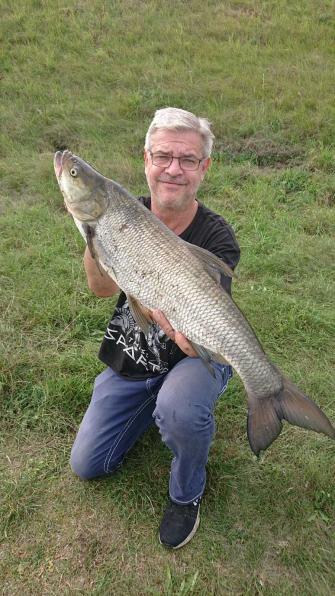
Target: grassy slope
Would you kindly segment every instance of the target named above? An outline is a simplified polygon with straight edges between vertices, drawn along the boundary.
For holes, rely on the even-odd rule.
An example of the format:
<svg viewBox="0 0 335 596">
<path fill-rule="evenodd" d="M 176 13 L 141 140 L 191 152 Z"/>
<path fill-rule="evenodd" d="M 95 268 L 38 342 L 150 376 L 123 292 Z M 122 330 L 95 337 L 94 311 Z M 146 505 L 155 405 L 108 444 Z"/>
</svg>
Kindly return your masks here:
<svg viewBox="0 0 335 596">
<path fill-rule="evenodd" d="M 212 119 L 217 138 L 213 167 L 202 189 L 201 200 L 224 215 L 235 227 L 243 253 L 234 295 L 274 360 L 334 418 L 333 385 L 334 188 L 333 21 L 330 2 L 234 2 L 159 2 L 94 2 L 61 3 L 25 1 L 1 3 L 0 17 L 3 52 L 1 58 L 0 207 L 1 225 L 0 284 L 1 316 L 1 503 L 2 537 L 0 565 L 4 593 L 112 593 L 333 594 L 335 587 L 334 564 L 334 447 L 326 438 L 288 427 L 259 463 L 253 460 L 245 436 L 245 396 L 238 378 L 217 408 L 217 434 L 211 454 L 201 528 L 191 545 L 175 555 L 164 551 L 157 545 L 157 528 L 165 501 L 170 457 L 154 430 L 142 439 L 117 477 L 85 485 L 71 476 L 67 463 L 70 446 L 91 392 L 93 378 L 102 368 L 95 355 L 113 303 L 88 294 L 81 265 L 82 241 L 63 209 L 51 166 L 54 150 L 67 146 L 95 164 L 105 174 L 125 184 L 133 192 L 146 192 L 141 155 L 145 131 L 155 109 L 164 105 L 186 107 Z"/>
</svg>

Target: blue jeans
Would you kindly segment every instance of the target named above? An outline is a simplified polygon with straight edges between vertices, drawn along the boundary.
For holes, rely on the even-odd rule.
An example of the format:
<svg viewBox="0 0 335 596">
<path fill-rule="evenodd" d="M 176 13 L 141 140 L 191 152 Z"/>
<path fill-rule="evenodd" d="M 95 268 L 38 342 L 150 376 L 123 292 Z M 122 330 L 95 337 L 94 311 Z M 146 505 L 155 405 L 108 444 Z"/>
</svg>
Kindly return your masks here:
<svg viewBox="0 0 335 596">
<path fill-rule="evenodd" d="M 199 359 L 186 357 L 167 373 L 153 378 L 138 381 L 134 380 L 130 381 L 107 368 L 96 378 L 91 402 L 84 416 L 72 449 L 71 458 L 71 467 L 76 474 L 83 479 L 90 479 L 100 476 L 110 474 L 119 468 L 125 455 L 144 431 L 155 421 L 163 441 L 173 453 L 169 487 L 170 497 L 175 503 L 188 504 L 203 494 L 206 481 L 206 466 L 210 446 L 215 430 L 213 411 L 218 398 L 225 390 L 232 374 L 231 367 L 214 363 L 215 379 L 208 371 Z"/>
</svg>

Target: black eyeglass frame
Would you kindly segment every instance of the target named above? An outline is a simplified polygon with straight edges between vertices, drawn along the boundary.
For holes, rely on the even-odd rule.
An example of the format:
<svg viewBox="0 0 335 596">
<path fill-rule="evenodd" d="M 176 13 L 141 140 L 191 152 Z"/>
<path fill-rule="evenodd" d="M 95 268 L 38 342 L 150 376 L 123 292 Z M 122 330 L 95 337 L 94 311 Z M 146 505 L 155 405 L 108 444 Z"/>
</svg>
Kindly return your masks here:
<svg viewBox="0 0 335 596">
<path fill-rule="evenodd" d="M 153 165 L 157 167 L 167 168 L 170 167 L 171 163 L 172 163 L 173 159 L 177 159 L 179 164 L 179 166 L 182 170 L 189 171 L 197 171 L 199 168 L 201 162 L 206 159 L 205 157 L 201 158 L 202 159 L 196 158 L 190 158 L 192 159 L 196 162 L 198 162 L 195 168 L 183 168 L 180 162 L 180 160 L 185 159 L 190 159 L 184 156 L 178 157 L 171 155 L 165 155 L 164 157 L 170 158 L 170 159 L 169 163 L 163 166 L 158 164 L 154 164 L 154 156 L 155 154 L 150 150 L 148 150 L 149 155 L 150 154 Z"/>
</svg>

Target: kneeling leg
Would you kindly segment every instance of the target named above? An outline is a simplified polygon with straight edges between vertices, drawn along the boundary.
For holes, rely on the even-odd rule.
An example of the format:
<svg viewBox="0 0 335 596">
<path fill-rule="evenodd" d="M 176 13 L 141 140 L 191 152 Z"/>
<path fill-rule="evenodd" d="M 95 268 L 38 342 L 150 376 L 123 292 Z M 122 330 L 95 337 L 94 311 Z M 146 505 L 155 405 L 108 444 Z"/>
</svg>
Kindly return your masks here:
<svg viewBox="0 0 335 596">
<path fill-rule="evenodd" d="M 184 504 L 189 503 L 201 496 L 204 490 L 206 481 L 206 467 L 210 445 L 212 441 L 215 429 L 215 424 L 213 412 L 216 401 L 220 394 L 226 389 L 231 373 L 231 367 L 214 364 L 215 379 L 209 372 L 198 358 L 185 358 L 180 362 L 168 373 L 158 394 L 156 406 L 153 416 L 158 427 L 164 443 L 170 448 L 174 455 L 171 468 L 170 483 L 170 496 L 173 502 Z"/>
</svg>

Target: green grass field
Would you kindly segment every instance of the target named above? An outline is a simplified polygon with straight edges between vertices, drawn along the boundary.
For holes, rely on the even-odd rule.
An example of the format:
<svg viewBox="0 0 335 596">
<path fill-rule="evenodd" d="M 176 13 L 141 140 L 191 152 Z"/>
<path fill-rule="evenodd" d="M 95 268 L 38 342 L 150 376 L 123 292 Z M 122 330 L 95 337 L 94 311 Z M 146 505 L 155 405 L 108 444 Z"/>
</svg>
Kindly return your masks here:
<svg viewBox="0 0 335 596">
<path fill-rule="evenodd" d="M 83 241 L 65 211 L 53 171 L 53 153 L 67 147 L 136 194 L 147 192 L 141 157 L 145 133 L 156 108 L 169 105 L 182 107 L 212 120 L 216 139 L 213 164 L 200 192 L 200 200 L 226 217 L 234 227 L 243 252 L 233 293 L 272 359 L 335 420 L 334 389 L 334 211 L 335 197 L 334 20 L 333 1 L 262 0 L 165 2 L 101 1 L 2 0 L 0 8 L 1 53 L 0 60 L 0 239 L 0 406 L 1 410 L 0 509 L 0 589 L 4 595 L 114 594 L 333 595 L 335 591 L 335 535 L 334 444 L 326 437 L 288 426 L 259 462 L 254 459 L 246 438 L 246 396 L 237 375 L 217 407 L 217 431 L 208 466 L 208 481 L 200 529 L 191 544 L 173 554 L 158 544 L 157 531 L 166 500 L 170 455 L 153 428 L 128 456 L 123 469 L 109 479 L 84 484 L 72 475 L 68 464 L 69 452 L 79 423 L 90 398 L 94 378 L 103 368 L 96 355 L 114 300 L 95 298 L 87 289 L 82 265 Z"/>
</svg>

